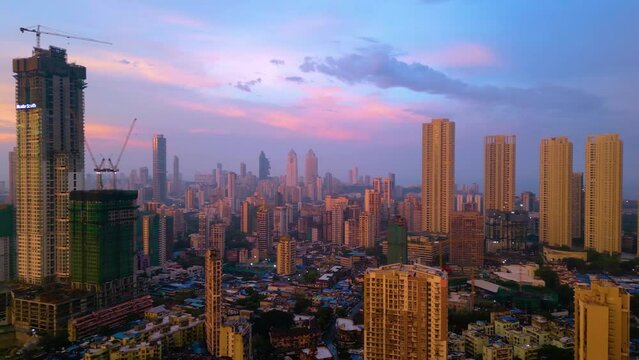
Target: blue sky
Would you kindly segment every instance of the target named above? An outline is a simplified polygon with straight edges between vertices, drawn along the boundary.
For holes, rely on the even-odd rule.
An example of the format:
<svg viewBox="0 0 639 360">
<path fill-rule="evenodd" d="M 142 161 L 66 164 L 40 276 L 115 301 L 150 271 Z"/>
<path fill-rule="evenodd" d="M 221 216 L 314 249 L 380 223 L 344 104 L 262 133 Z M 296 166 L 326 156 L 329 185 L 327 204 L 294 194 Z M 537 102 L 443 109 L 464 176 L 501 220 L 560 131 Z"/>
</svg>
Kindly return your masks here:
<svg viewBox="0 0 639 360">
<path fill-rule="evenodd" d="M 639 2 L 561 1 L 414 0 L 410 1 L 247 1 L 239 2 L 111 1 L 7 2 L 0 11 L 0 95 L 0 153 L 7 153 L 15 141 L 15 118 L 11 58 L 28 56 L 34 43 L 33 34 L 20 34 L 18 27 L 38 24 L 115 43 L 109 46 L 43 35 L 43 44 L 67 48 L 70 60 L 87 66 L 86 131 L 95 153 L 116 153 L 133 117 L 139 118 L 129 147 L 120 167 L 125 170 L 151 164 L 151 139 L 154 132 L 166 135 L 169 156 L 178 155 L 187 180 L 197 171 L 209 171 L 220 161 L 228 169 L 237 171 L 242 160 L 255 172 L 260 149 L 266 151 L 275 174 L 283 174 L 287 151 L 293 147 L 301 158 L 310 147 L 318 155 L 321 174 L 328 171 L 344 179 L 349 168 L 358 164 L 361 173 L 380 176 L 393 171 L 401 185 L 420 183 L 420 124 L 434 117 L 448 117 L 457 123 L 457 183 L 482 182 L 482 143 L 484 134 L 517 134 L 517 192 L 537 189 L 539 140 L 548 136 L 567 136 L 573 141 L 575 170 L 582 170 L 585 137 L 589 134 L 620 132 L 624 143 L 624 195 L 636 197 L 638 168 L 639 104 L 635 99 L 639 82 L 639 44 L 636 40 Z M 0 179 L 6 178 L 7 159 L 0 156 Z"/>
</svg>

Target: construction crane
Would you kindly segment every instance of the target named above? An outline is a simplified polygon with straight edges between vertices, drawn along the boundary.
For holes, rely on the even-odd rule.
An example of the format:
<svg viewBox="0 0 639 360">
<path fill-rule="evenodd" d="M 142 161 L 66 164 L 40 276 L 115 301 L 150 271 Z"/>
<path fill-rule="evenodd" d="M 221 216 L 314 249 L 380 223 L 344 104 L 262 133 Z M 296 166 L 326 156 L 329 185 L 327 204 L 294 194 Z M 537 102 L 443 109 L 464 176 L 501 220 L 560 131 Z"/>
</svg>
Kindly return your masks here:
<svg viewBox="0 0 639 360">
<path fill-rule="evenodd" d="M 106 159 L 102 157 L 100 164 L 97 163 L 88 142 L 85 137 L 85 144 L 95 168 L 94 169 L 97 179 L 96 178 L 97 189 L 102 191 L 103 187 L 102 173 L 112 173 L 112 188 L 116 190 L 117 184 L 117 174 L 119 171 L 119 164 L 122 158 L 124 152 L 128 143 L 135 124 L 137 122 L 137 118 L 134 118 L 131 124 L 124 142 L 118 157 L 115 163 L 112 162 L 111 158 Z"/>
<path fill-rule="evenodd" d="M 54 29 L 45 27 L 41 25 L 30 27 L 20 27 L 20 31 L 23 33 L 26 32 L 31 32 L 36 34 L 36 48 L 41 48 L 41 35 L 43 34 L 62 37 L 70 39 L 74 39 L 93 42 L 110 45 L 112 45 L 112 43 L 105 41 L 98 40 L 90 38 L 78 36 L 72 34 L 68 34 L 58 32 L 44 31 L 40 30 L 43 28 L 49 29 L 57 31 L 61 31 Z"/>
</svg>

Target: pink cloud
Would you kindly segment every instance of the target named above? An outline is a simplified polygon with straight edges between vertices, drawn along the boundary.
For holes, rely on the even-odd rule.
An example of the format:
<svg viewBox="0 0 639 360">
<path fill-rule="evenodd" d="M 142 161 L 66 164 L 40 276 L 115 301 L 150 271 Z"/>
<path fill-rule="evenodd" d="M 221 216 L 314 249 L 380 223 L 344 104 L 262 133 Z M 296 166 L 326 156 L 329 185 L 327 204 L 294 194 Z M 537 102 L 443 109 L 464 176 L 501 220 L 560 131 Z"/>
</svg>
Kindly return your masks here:
<svg viewBox="0 0 639 360">
<path fill-rule="evenodd" d="M 104 148 L 106 143 L 109 148 L 108 150 L 114 152 L 119 152 L 129 129 L 129 127 L 117 126 L 95 121 L 87 120 L 85 123 L 85 137 L 92 147 L 96 144 L 101 143 L 97 146 Z M 151 140 L 144 141 L 135 138 L 135 128 L 127 146 L 143 148 L 149 148 Z"/>
<path fill-rule="evenodd" d="M 227 100 L 218 100 L 213 103 L 206 103 L 194 101 L 173 101 L 172 105 L 183 109 L 221 116 L 227 118 L 234 118 L 265 125 L 277 129 L 285 130 L 293 134 L 309 137 L 336 140 L 364 140 L 368 139 L 386 125 L 393 123 L 412 122 L 419 122 L 425 120 L 423 116 L 399 106 L 387 103 L 375 96 L 363 96 L 345 93 L 342 89 L 335 87 L 304 87 L 303 92 L 307 95 L 300 100 L 285 107 L 268 104 L 244 103 L 239 106 L 235 104 L 229 104 Z M 198 128 L 196 133 L 205 133 L 204 128 Z M 217 124 L 222 126 L 225 122 L 221 121 Z"/>
<path fill-rule="evenodd" d="M 103 52 L 92 56 L 75 56 L 71 59 L 81 65 L 85 66 L 92 71 L 98 72 L 121 77 L 139 79 L 158 84 L 175 86 L 190 89 L 202 89 L 216 87 L 220 84 L 218 81 L 204 71 L 200 64 L 184 63 L 171 63 L 157 60 L 159 58 L 150 58 L 128 54 L 115 52 Z"/>
<path fill-rule="evenodd" d="M 475 43 L 458 43 L 442 48 L 417 52 L 413 55 L 409 55 L 402 57 L 406 60 L 422 63 L 429 66 L 450 67 L 484 67 L 497 65 L 499 62 L 497 55 L 488 47 L 484 45 Z"/>
<path fill-rule="evenodd" d="M 8 133 L 0 132 L 0 142 L 15 142 L 16 140 L 16 136 L 15 132 L 11 133 Z"/>
</svg>

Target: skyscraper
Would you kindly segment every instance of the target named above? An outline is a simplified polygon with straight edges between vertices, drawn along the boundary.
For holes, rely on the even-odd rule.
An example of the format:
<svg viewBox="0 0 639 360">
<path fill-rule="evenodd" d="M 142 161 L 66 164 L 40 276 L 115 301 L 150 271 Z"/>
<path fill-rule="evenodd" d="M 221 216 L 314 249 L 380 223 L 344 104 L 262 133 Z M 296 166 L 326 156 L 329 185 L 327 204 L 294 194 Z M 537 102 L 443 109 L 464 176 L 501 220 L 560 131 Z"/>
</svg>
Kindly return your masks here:
<svg viewBox="0 0 639 360">
<path fill-rule="evenodd" d="M 589 288 L 583 285 L 575 287 L 574 306 L 574 317 L 575 321 L 574 336 L 574 360 L 592 360 L 606 359 L 625 360 L 629 359 L 630 325 L 630 295 L 622 288 L 610 282 L 602 280 L 593 280 Z"/>
<path fill-rule="evenodd" d="M 607 134 L 605 135 L 592 135 L 587 137 L 584 180 L 585 184 L 585 213 L 584 246 L 589 249 L 593 249 L 599 252 L 616 253 L 621 253 L 621 221 L 622 191 L 622 162 L 623 144 L 618 134 Z"/>
<path fill-rule="evenodd" d="M 357 166 L 353 166 L 349 173 L 350 175 L 350 184 L 353 185 L 357 185 L 358 183 L 358 176 L 359 176 L 358 172 L 358 168 Z"/>
<path fill-rule="evenodd" d="M 240 164 L 240 177 L 242 178 L 246 176 L 247 176 L 246 163 L 242 162 Z"/>
<path fill-rule="evenodd" d="M 223 223 L 216 223 L 211 225 L 210 234 L 211 242 L 210 247 L 217 250 L 217 252 L 219 255 L 220 259 L 224 259 L 225 249 L 225 241 L 226 225 Z"/>
<path fill-rule="evenodd" d="M 293 149 L 291 149 L 288 154 L 287 160 L 286 173 L 286 186 L 291 187 L 297 186 L 298 182 L 298 168 L 297 155 Z"/>
<path fill-rule="evenodd" d="M 389 223 L 387 232 L 388 252 L 387 258 L 389 264 L 397 263 L 404 264 L 408 264 L 407 231 L 407 224 L 405 219 L 400 216 L 397 216 Z"/>
<path fill-rule="evenodd" d="M 146 187 L 148 185 L 149 181 L 149 171 L 148 167 L 144 166 L 145 167 L 140 167 L 139 171 L 140 179 L 140 184 L 142 187 Z"/>
<path fill-rule="evenodd" d="M 256 222 L 257 244 L 259 260 L 263 260 L 267 258 L 272 246 L 272 215 L 270 209 L 265 205 L 261 205 L 257 211 L 256 218 Z"/>
<path fill-rule="evenodd" d="M 369 214 L 371 223 L 372 235 L 374 243 L 379 242 L 381 223 L 381 203 L 380 194 L 377 190 L 371 189 L 366 189 L 364 195 L 364 201 L 365 203 L 364 210 Z"/>
<path fill-rule="evenodd" d="M 364 277 L 364 358 L 369 360 L 406 359 L 408 353 L 413 360 L 447 359 L 447 306 L 448 290 L 446 273 L 438 269 L 421 265 L 408 265 L 394 264 L 374 269 L 369 269 Z"/>
<path fill-rule="evenodd" d="M 295 269 L 295 241 L 288 236 L 284 236 L 279 239 L 277 246 L 277 261 L 276 268 L 277 274 L 282 275 L 290 275 L 294 273 Z"/>
<path fill-rule="evenodd" d="M 305 160 L 305 169 L 304 178 L 306 194 L 311 200 L 317 200 L 318 198 L 316 188 L 316 180 L 318 176 L 318 159 L 312 149 L 310 149 L 306 155 Z"/>
<path fill-rule="evenodd" d="M 250 234 L 254 232 L 255 228 L 255 223 L 256 213 L 255 206 L 250 202 L 245 200 L 241 203 L 241 207 L 240 222 L 241 222 L 240 227 L 241 232 L 245 234 Z"/>
<path fill-rule="evenodd" d="M 571 215 L 571 199 L 572 163 L 573 151 L 572 144 L 566 137 L 542 138 L 540 149 L 539 212 L 539 238 L 541 242 L 554 246 L 571 246 L 572 242 Z"/>
<path fill-rule="evenodd" d="M 267 179 L 270 175 L 270 162 L 263 151 L 261 151 L 259 157 L 259 178 L 260 180 Z"/>
<path fill-rule="evenodd" d="M 179 164 L 179 160 L 178 156 L 174 156 L 173 163 L 173 182 L 172 180 L 173 191 L 172 191 L 174 195 L 179 195 L 181 192 L 181 184 L 180 175 Z"/>
<path fill-rule="evenodd" d="M 153 138 L 153 202 L 165 202 L 166 200 L 167 179 L 166 156 L 166 140 L 162 134 L 155 134 Z"/>
<path fill-rule="evenodd" d="M 33 284 L 42 284 L 52 280 L 56 276 L 65 280 L 69 275 L 69 191 L 84 189 L 84 94 L 86 70 L 83 66 L 67 63 L 66 50 L 54 47 L 48 49 L 34 48 L 32 57 L 13 59 L 13 70 L 16 81 L 17 144 L 16 153 L 16 209 L 18 252 L 18 280 Z"/>
<path fill-rule="evenodd" d="M 9 204 L 0 204 L 0 281 L 8 281 L 14 278 L 15 274 L 15 233 L 14 208 Z"/>
<path fill-rule="evenodd" d="M 71 233 L 70 280 L 73 287 L 97 292 L 99 304 L 103 306 L 114 304 L 132 296 L 134 268 L 134 241 L 135 218 L 137 191 L 111 190 L 74 191 L 70 193 L 70 229 Z"/>
<path fill-rule="evenodd" d="M 478 268 L 483 265 L 484 245 L 484 220 L 481 213 L 474 211 L 463 211 L 459 212 L 451 212 L 451 218 L 450 233 L 449 237 L 450 249 L 449 255 L 450 263 L 457 265 L 463 268 Z"/>
<path fill-rule="evenodd" d="M 573 172 L 571 180 L 571 235 L 573 239 L 578 238 L 583 238 L 584 205 L 583 176 L 583 172 Z"/>
<path fill-rule="evenodd" d="M 422 230 L 433 233 L 448 233 L 449 229 L 450 213 L 453 208 L 453 195 L 455 187 L 454 163 L 455 153 L 455 123 L 446 119 L 434 119 L 429 123 L 423 123 L 422 144 Z"/>
<path fill-rule="evenodd" d="M 222 272 L 222 262 L 220 256 L 215 249 L 210 249 L 206 251 L 205 260 L 205 322 L 206 342 L 209 353 L 215 357 L 219 355 L 220 348 L 219 343 L 220 339 L 220 335 L 222 303 L 221 294 Z"/>
<path fill-rule="evenodd" d="M 486 210 L 493 209 L 503 211 L 512 211 L 515 207 L 515 174 L 516 146 L 515 135 L 494 135 L 494 136 L 484 136 L 484 207 Z"/>
</svg>

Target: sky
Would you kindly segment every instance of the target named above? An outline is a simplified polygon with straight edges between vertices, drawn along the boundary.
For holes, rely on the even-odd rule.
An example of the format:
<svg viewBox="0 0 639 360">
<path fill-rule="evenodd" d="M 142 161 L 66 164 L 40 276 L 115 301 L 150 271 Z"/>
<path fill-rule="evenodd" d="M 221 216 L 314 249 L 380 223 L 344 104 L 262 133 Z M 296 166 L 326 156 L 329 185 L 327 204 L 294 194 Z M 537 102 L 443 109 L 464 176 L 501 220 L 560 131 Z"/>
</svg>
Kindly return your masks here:
<svg viewBox="0 0 639 360">
<path fill-rule="evenodd" d="M 153 133 L 162 133 L 167 139 L 168 166 L 171 173 L 173 155 L 179 156 L 182 175 L 188 181 L 197 172 L 210 172 L 219 161 L 228 170 L 238 172 L 242 160 L 256 174 L 259 151 L 265 151 L 275 175 L 284 174 L 287 154 L 292 147 L 297 152 L 302 175 L 304 157 L 310 147 L 318 155 L 320 175 L 328 171 L 345 180 L 349 168 L 358 166 L 360 175 L 383 176 L 393 171 L 400 185 L 419 185 L 421 173 L 421 123 L 443 116 L 456 122 L 456 183 L 483 182 L 483 136 L 509 133 L 517 136 L 517 192 L 538 190 L 539 144 L 542 137 L 568 136 L 574 144 L 574 169 L 582 172 L 586 135 L 619 132 L 624 143 L 624 196 L 636 198 L 639 157 L 639 82 L 638 1 L 614 2 L 583 0 L 492 1 L 476 0 L 340 1 L 10 1 L 0 5 L 0 155 L 0 181 L 8 178 L 7 152 L 15 145 L 15 105 L 11 58 L 29 57 L 36 38 L 32 33 L 21 34 L 18 28 L 37 25 L 114 43 L 109 45 L 43 35 L 43 45 L 67 48 L 69 60 L 87 67 L 85 126 L 88 140 L 96 154 L 118 154 L 133 117 L 138 120 L 120 167 L 126 173 L 141 166 L 151 167 Z"/>
</svg>

